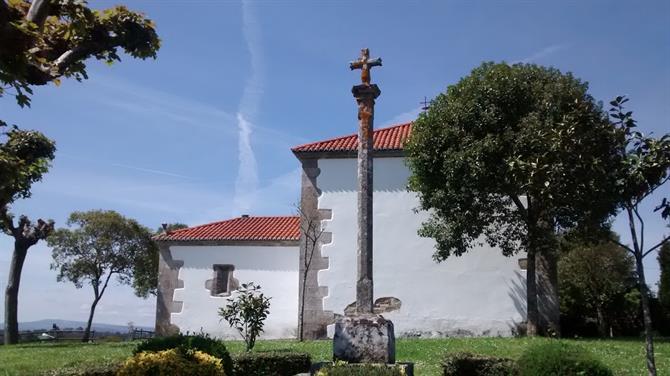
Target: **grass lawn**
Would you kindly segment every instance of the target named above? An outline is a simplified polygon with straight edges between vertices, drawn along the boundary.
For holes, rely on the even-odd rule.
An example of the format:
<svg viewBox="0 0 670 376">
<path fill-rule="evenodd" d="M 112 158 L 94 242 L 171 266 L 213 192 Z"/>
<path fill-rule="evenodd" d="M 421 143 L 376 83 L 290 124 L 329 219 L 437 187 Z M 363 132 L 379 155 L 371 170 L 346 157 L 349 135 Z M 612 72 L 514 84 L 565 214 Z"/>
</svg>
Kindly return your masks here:
<svg viewBox="0 0 670 376">
<path fill-rule="evenodd" d="M 43 371 L 68 366 L 105 361 L 121 360 L 130 355 L 135 343 L 120 343 L 78 344 L 30 344 L 14 346 L 0 346 L 0 376 L 13 375 L 38 375 Z M 440 360 L 445 352 L 468 351 L 478 353 L 517 358 L 529 343 L 534 342 L 548 341 L 547 339 L 509 338 L 449 338 L 447 339 L 398 339 L 397 344 L 397 360 L 402 361 L 413 361 L 416 366 L 416 375 L 421 376 L 440 376 Z M 643 342 L 637 339 L 622 340 L 568 340 L 580 344 L 595 353 L 619 375 L 645 375 Z M 311 341 L 302 343 L 294 341 L 259 341 L 256 346 L 256 350 L 291 349 L 310 353 L 314 361 L 322 361 L 331 359 L 331 341 Z M 670 375 L 670 340 L 656 340 L 656 358 L 659 375 Z M 227 342 L 231 353 L 244 351 L 243 342 Z"/>
</svg>

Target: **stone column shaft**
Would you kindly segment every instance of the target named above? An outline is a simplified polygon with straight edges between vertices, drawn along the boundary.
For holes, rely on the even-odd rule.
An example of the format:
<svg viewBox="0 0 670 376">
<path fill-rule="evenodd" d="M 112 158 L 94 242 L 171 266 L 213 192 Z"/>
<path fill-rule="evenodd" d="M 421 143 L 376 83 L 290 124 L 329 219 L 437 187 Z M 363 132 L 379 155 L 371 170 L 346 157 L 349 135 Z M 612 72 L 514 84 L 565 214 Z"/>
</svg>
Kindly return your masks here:
<svg viewBox="0 0 670 376">
<path fill-rule="evenodd" d="M 358 274 L 356 290 L 356 299 L 357 313 L 362 314 L 373 313 L 373 187 L 373 126 L 375 98 L 379 97 L 380 91 L 377 85 L 363 85 L 354 86 L 352 92 L 358 103 L 359 110 L 358 115 L 359 122 L 358 141 L 358 209 L 357 268 Z"/>
</svg>

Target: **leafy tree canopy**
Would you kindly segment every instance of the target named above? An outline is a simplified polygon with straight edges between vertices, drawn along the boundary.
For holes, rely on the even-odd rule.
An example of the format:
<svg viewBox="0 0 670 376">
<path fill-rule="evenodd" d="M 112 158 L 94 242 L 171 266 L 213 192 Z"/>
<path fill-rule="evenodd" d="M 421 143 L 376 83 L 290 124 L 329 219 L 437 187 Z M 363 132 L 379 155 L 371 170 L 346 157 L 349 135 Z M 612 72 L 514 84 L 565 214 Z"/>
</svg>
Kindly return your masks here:
<svg viewBox="0 0 670 376">
<path fill-rule="evenodd" d="M 558 265 L 561 312 L 563 316 L 579 319 L 584 323 L 588 320 L 597 324 L 601 336 L 608 336 L 612 327 L 624 330 L 631 326 L 629 322 L 629 317 L 638 318 L 635 312 L 639 311 L 639 299 L 629 302 L 631 296 L 638 296 L 634 259 L 627 251 L 611 241 L 605 241 L 598 243 L 587 243 L 578 239 L 564 239 Z M 610 233 L 610 237 L 617 238 L 616 234 Z"/>
<path fill-rule="evenodd" d="M 119 49 L 132 57 L 144 59 L 155 58 L 160 45 L 153 22 L 139 13 L 131 11 L 122 5 L 101 11 L 89 9 L 86 0 L 35 0 L 31 2 L 24 0 L 0 0 L 0 97 L 6 89 L 11 88 L 20 106 L 30 105 L 31 85 L 44 85 L 52 81 L 58 85 L 60 77 L 72 77 L 78 80 L 87 79 L 85 59 L 92 58 L 110 63 L 120 60 Z"/>
<path fill-rule="evenodd" d="M 528 233 L 538 221 L 545 221 L 552 232 L 587 224 L 601 224 L 614 210 L 618 199 L 614 183 L 620 158 L 617 147 L 623 142 L 621 136 L 608 120 L 608 116 L 588 93 L 588 84 L 556 69 L 524 64 L 485 63 L 436 98 L 428 111 L 420 116 L 414 124 L 411 138 L 406 148 L 411 171 L 410 188 L 419 193 L 421 209 L 430 210 L 431 217 L 421 228 L 420 235 L 435 238 L 437 245 L 436 260 L 444 260 L 452 254 L 459 255 L 469 250 L 482 234 L 489 244 L 500 247 L 506 256 L 528 248 Z"/>
<path fill-rule="evenodd" d="M 101 296 L 110 279 L 115 276 L 120 284 L 133 284 L 137 268 L 148 255 L 155 251 L 155 245 L 151 238 L 152 234 L 150 230 L 131 219 L 125 217 L 114 211 L 93 210 L 86 212 L 75 212 L 71 214 L 67 222 L 68 226 L 75 228 L 62 228 L 55 231 L 48 239 L 49 246 L 53 248 L 53 259 L 52 268 L 58 271 L 58 281 L 70 281 L 80 288 L 86 283 L 91 284 Z M 140 295 L 146 296 L 146 293 L 135 291 Z"/>
<path fill-rule="evenodd" d="M 37 131 L 22 131 L 15 127 L 10 127 L 0 120 L 0 206 L 5 206 L 20 198 L 26 198 L 30 196 L 30 189 L 33 183 L 41 180 L 43 174 L 47 172 L 50 164 L 54 157 L 55 143 Z"/>
</svg>

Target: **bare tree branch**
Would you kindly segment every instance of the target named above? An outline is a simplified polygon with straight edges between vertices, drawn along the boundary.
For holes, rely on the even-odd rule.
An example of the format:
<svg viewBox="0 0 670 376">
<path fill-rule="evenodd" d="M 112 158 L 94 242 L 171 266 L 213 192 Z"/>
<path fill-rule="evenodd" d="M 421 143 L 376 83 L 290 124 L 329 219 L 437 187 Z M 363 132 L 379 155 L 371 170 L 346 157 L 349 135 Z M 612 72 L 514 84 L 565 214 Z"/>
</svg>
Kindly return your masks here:
<svg viewBox="0 0 670 376">
<path fill-rule="evenodd" d="M 670 236 L 667 236 L 657 244 L 644 253 L 642 257 L 644 258 L 646 256 L 650 253 L 657 249 L 667 242 L 670 241 Z"/>
<path fill-rule="evenodd" d="M 15 236 L 16 230 L 16 228 L 13 223 L 13 219 L 12 215 L 8 212 L 8 209 L 6 205 L 2 205 L 1 207 L 0 205 L 0 221 L 2 221 L 3 226 L 6 230 L 10 236 Z"/>
<path fill-rule="evenodd" d="M 33 0 L 26 16 L 27 20 L 36 24 L 41 29 L 48 15 L 49 10 L 50 0 Z"/>
<path fill-rule="evenodd" d="M 669 175 L 658 184 L 650 188 L 644 195 L 637 199 L 636 198 L 636 202 L 640 202 L 650 195 L 663 185 L 670 180 L 670 175 Z"/>
<path fill-rule="evenodd" d="M 94 47 L 92 44 L 81 44 L 72 49 L 69 50 L 60 55 L 53 63 L 57 70 L 59 75 L 63 73 L 69 66 L 75 62 L 84 58 Z"/>
<path fill-rule="evenodd" d="M 634 255 L 635 255 L 635 251 L 629 247 L 630 246 L 625 245 L 619 241 L 614 239 L 610 239 L 610 241 L 616 244 L 629 252 Z"/>
<path fill-rule="evenodd" d="M 634 256 L 637 258 L 642 256 L 642 249 L 639 247 L 637 229 L 636 231 L 635 220 L 632 205 L 626 205 L 626 209 L 628 216 L 629 227 L 631 238 L 633 242 Z"/>
<path fill-rule="evenodd" d="M 640 244 L 639 248 L 641 252 L 642 251 L 644 250 L 644 236 L 645 232 L 644 227 L 645 225 L 643 220 L 639 213 L 638 209 L 638 205 L 637 204 L 633 207 L 633 211 L 638 220 L 640 224 Z"/>
<path fill-rule="evenodd" d="M 111 271 L 110 272 L 107 276 L 104 284 L 102 289 L 100 290 L 99 294 L 99 298 L 101 298 L 105 291 L 107 287 L 111 277 L 111 276 L 115 273 Z"/>
</svg>

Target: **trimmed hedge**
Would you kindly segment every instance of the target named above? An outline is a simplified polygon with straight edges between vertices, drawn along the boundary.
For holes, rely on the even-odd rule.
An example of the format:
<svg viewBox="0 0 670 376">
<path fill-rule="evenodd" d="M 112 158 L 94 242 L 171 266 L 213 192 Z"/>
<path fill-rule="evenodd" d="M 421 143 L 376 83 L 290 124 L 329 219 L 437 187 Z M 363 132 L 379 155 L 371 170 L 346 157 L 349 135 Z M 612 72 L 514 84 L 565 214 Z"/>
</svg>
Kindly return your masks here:
<svg viewBox="0 0 670 376">
<path fill-rule="evenodd" d="M 394 365 L 392 366 L 384 364 L 351 364 L 338 362 L 338 363 L 327 365 L 320 369 L 315 376 L 406 376 L 405 368 L 400 365 Z"/>
<path fill-rule="evenodd" d="M 240 376 L 292 376 L 299 373 L 309 372 L 311 367 L 311 356 L 307 353 L 288 351 L 269 351 L 265 352 L 248 352 L 234 355 L 234 374 Z"/>
<path fill-rule="evenodd" d="M 136 376 L 159 375 L 202 376 L 228 376 L 223 369 L 221 359 L 215 357 L 200 351 L 189 350 L 186 354 L 179 349 L 172 349 L 156 352 L 141 352 L 128 359 L 118 371 L 117 376 Z"/>
<path fill-rule="evenodd" d="M 566 343 L 557 340 L 547 343 L 535 344 L 531 344 L 522 355 L 517 362 L 521 376 L 551 376 L 555 375 L 568 376 L 612 376 L 613 372 L 591 353 L 586 349 L 580 346 Z"/>
<path fill-rule="evenodd" d="M 464 352 L 447 354 L 442 364 L 443 376 L 458 376 L 462 375 L 477 376 L 514 376 L 518 375 L 518 369 L 516 363 L 510 359 L 475 354 Z"/>
<path fill-rule="evenodd" d="M 141 343 L 133 350 L 133 356 L 143 352 L 156 352 L 173 349 L 179 349 L 185 353 L 189 350 L 200 351 L 213 356 L 222 360 L 223 369 L 227 375 L 233 375 L 233 362 L 225 345 L 222 341 L 210 337 L 206 334 L 188 335 L 177 334 L 170 336 L 152 338 Z"/>
<path fill-rule="evenodd" d="M 51 370 L 42 373 L 42 376 L 115 376 L 123 363 L 121 362 L 102 362 L 104 363 L 96 364 L 84 363 L 80 365 Z"/>
</svg>

